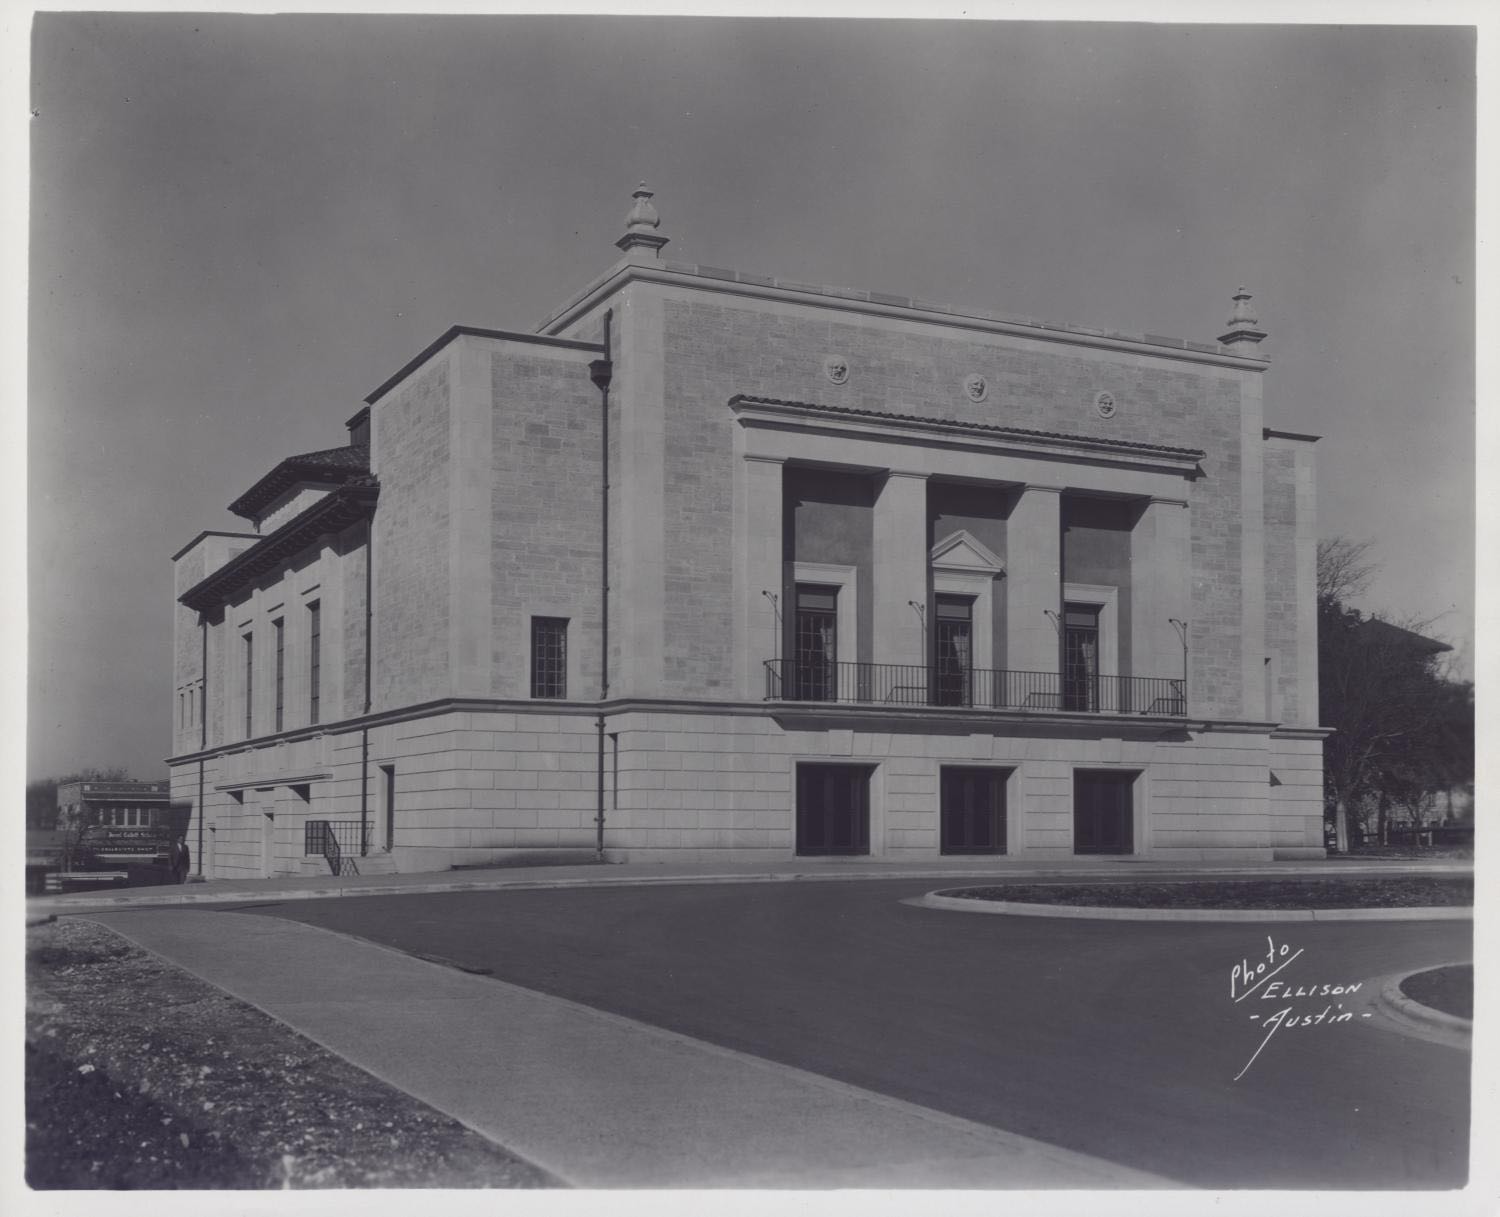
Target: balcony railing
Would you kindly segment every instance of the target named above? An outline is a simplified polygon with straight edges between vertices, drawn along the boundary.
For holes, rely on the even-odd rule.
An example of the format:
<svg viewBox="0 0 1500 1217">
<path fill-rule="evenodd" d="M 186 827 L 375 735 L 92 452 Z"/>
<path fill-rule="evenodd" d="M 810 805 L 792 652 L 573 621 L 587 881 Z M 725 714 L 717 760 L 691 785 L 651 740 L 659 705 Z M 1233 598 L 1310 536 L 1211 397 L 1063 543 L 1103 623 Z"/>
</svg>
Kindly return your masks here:
<svg viewBox="0 0 1500 1217">
<path fill-rule="evenodd" d="M 853 662 L 824 663 L 771 660 L 766 661 L 766 700 L 1093 713 L 1122 715 L 1131 714 L 1186 717 L 1185 682 L 1179 678 L 1116 676 L 981 669 L 949 669 L 911 665 Z"/>
</svg>

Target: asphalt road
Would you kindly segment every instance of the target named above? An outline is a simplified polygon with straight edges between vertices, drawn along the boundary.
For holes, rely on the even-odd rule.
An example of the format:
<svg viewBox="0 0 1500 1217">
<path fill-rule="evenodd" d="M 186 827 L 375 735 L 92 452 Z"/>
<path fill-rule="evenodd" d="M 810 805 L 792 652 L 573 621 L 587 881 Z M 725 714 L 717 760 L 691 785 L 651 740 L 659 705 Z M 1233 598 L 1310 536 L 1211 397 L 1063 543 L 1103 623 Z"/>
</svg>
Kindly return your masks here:
<svg viewBox="0 0 1500 1217">
<path fill-rule="evenodd" d="M 1469 1054 L 1400 1033 L 1368 1005 L 1375 977 L 1472 956 L 1469 922 L 1165 924 L 1009 918 L 924 910 L 899 903 L 934 887 L 930 879 L 464 893 L 295 902 L 256 909 L 492 972 L 498 978 L 996 1127 L 1207 1188 L 1443 1188 L 1463 1185 L 1468 1169 Z M 1364 983 L 1356 995 L 1262 1000 L 1263 987 L 1238 1003 L 1230 998 L 1231 968 L 1266 956 L 1268 936 L 1297 958 L 1275 979 L 1300 986 Z M 1290 1006 L 1297 1016 L 1331 1012 L 1308 1028 L 1284 1021 L 1245 1070 L 1266 1034 L 1263 1020 Z"/>
</svg>

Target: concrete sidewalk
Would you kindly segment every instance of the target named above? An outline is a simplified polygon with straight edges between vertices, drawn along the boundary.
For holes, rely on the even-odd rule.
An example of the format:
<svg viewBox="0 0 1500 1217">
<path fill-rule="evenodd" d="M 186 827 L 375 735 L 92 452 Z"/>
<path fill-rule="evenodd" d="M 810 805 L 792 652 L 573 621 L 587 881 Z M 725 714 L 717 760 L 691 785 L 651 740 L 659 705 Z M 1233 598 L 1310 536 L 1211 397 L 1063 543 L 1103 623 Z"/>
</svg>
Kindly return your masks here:
<svg viewBox="0 0 1500 1217">
<path fill-rule="evenodd" d="M 507 867 L 491 869 L 346 877 L 323 876 L 228 880 L 27 898 L 28 921 L 47 915 L 116 909 L 463 891 L 615 885 L 733 883 L 910 878 L 916 879 L 1020 881 L 1041 878 L 1240 878 L 1266 876 L 1473 874 L 1473 861 L 1275 862 L 1232 865 L 1114 858 L 1032 862 L 1003 858 L 982 862 L 963 857 L 944 862 L 902 863 L 866 858 L 832 859 L 790 858 L 780 862 L 650 863 Z"/>
<path fill-rule="evenodd" d="M 1473 861 L 1293 862 L 1222 865 L 1086 859 L 1065 862 L 977 864 L 971 859 L 955 859 L 950 863 L 893 863 L 859 859 L 793 859 L 778 863 L 640 863 L 528 867 L 344 877 L 324 876 L 229 880 L 28 898 L 27 918 L 54 913 L 199 904 L 507 889 L 529 890 L 580 886 L 768 882 L 913 878 L 944 880 L 990 879 L 1016 881 L 1040 878 L 1226 878 L 1339 875 L 1472 874 Z"/>
<path fill-rule="evenodd" d="M 134 942 L 239 997 L 385 1081 L 444 1112 L 572 1185 L 586 1187 L 752 1187 L 1145 1188 L 1178 1186 L 1173 1182 L 566 1001 L 411 957 L 378 945 L 280 918 L 160 909 L 112 912 L 95 918 Z"/>
</svg>

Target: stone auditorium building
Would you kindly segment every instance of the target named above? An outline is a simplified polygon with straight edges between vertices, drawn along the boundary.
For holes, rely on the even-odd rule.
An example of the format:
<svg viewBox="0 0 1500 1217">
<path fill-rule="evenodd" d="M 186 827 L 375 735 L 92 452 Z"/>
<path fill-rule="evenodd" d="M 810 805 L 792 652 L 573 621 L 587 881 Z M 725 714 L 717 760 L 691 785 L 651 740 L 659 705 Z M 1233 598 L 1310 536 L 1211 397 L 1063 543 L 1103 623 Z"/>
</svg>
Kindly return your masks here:
<svg viewBox="0 0 1500 1217">
<path fill-rule="evenodd" d="M 528 851 L 602 849 L 607 858 L 694 859 L 858 855 L 889 859 L 1052 860 L 1082 855 L 1231 861 L 1322 856 L 1322 766 L 1316 678 L 1314 438 L 1265 425 L 1260 331 L 1243 288 L 1217 344 L 1091 330 L 670 261 L 650 191 L 640 188 L 618 245 L 624 256 L 528 334 L 455 326 L 379 386 L 349 422 L 345 445 L 284 459 L 230 505 L 249 530 L 203 533 L 176 554 L 174 798 L 195 804 L 190 841 L 207 876 L 265 875 L 333 868 L 432 870 Z"/>
</svg>

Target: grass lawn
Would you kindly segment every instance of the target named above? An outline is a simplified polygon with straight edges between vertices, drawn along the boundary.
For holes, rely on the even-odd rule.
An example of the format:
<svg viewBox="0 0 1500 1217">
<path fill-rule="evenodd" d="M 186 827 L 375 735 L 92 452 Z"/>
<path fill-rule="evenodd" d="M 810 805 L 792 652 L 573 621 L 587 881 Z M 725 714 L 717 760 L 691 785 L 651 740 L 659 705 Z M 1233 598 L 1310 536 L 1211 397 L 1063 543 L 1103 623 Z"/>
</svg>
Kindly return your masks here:
<svg viewBox="0 0 1500 1217">
<path fill-rule="evenodd" d="M 1454 965 L 1421 972 L 1406 978 L 1399 986 L 1404 995 L 1424 1005 L 1451 1015 L 1468 1019 L 1473 1018 L 1473 965 Z"/>
<path fill-rule="evenodd" d="M 1128 908 L 1226 909 L 1287 910 L 1473 906 L 1473 880 L 1471 876 L 1405 875 L 1387 877 L 1347 877 L 1273 878 L 1141 882 L 1123 881 L 1050 885 L 1008 884 L 945 890 L 942 895 L 981 900 Z"/>
</svg>

